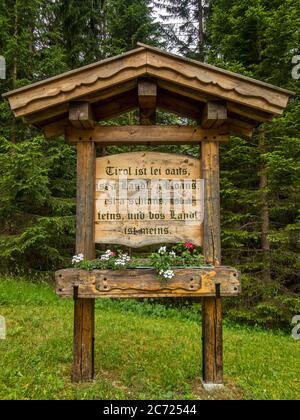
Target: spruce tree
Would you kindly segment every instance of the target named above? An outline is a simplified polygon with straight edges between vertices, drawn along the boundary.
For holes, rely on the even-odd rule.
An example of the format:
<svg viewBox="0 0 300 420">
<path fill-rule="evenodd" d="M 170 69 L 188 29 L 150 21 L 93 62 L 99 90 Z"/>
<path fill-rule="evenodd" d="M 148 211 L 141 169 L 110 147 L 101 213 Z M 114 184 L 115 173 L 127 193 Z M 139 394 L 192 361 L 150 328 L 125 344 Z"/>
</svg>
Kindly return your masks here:
<svg viewBox="0 0 300 420">
<path fill-rule="evenodd" d="M 209 0 L 156 0 L 154 3 L 158 11 L 163 22 L 164 34 L 169 42 L 169 48 L 175 49 L 181 54 L 187 57 L 199 60 L 200 61 L 205 61 L 207 45 L 206 32 L 206 22 L 210 11 Z"/>
</svg>

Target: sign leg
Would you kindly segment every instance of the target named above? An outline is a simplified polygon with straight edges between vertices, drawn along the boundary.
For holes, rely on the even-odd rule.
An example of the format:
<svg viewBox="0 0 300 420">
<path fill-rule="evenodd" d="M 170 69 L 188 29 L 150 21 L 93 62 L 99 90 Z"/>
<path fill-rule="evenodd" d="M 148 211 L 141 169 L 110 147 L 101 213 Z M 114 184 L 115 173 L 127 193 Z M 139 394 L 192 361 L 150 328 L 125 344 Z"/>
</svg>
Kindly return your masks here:
<svg viewBox="0 0 300 420">
<path fill-rule="evenodd" d="M 203 378 L 204 386 L 208 388 L 214 385 L 223 385 L 223 344 L 222 321 L 222 305 L 221 298 L 203 298 L 202 317 L 203 339 Z"/>
<path fill-rule="evenodd" d="M 221 263 L 220 204 L 220 175 L 219 152 L 219 146 L 218 142 L 203 142 L 201 151 L 202 165 L 202 173 L 205 184 L 205 194 L 204 235 L 203 242 L 204 254 L 208 263 L 218 267 Z M 203 382 L 205 387 L 209 389 L 223 384 L 223 348 L 222 325 L 222 304 L 221 300 L 216 294 L 216 298 L 203 298 L 202 324 L 203 333 Z"/>
<path fill-rule="evenodd" d="M 88 143 L 80 142 L 77 146 L 77 206 L 76 241 L 76 252 L 83 254 L 85 258 L 91 260 L 95 258 L 94 220 L 95 178 L 95 172 L 96 152 L 94 143 Z M 75 305 L 74 312 L 74 340 L 73 363 L 73 371 L 72 376 L 73 382 L 82 382 L 92 380 L 94 376 L 94 333 L 95 303 L 95 299 L 78 299 L 75 292 L 74 294 Z"/>
<path fill-rule="evenodd" d="M 76 383 L 93 380 L 94 376 L 94 319 L 95 299 L 77 299 L 74 303 L 74 349 L 73 362 L 72 381 Z"/>
</svg>

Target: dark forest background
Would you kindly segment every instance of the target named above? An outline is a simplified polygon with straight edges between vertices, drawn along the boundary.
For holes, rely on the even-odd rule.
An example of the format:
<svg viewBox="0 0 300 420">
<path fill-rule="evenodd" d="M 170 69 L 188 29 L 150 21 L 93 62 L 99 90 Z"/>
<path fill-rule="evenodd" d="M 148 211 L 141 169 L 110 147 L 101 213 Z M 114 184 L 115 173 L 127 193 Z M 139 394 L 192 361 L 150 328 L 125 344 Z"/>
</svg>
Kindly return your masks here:
<svg viewBox="0 0 300 420">
<path fill-rule="evenodd" d="M 295 0 L 201 0 L 84 0 L 0 0 L 0 55 L 5 56 L 7 63 L 7 80 L 0 80 L 0 94 L 31 83 L 132 49 L 138 41 L 163 48 L 295 91 L 299 94 L 292 99 L 285 114 L 257 130 L 252 139 L 233 137 L 231 143 L 222 147 L 222 229 L 223 263 L 238 267 L 243 273 L 243 293 L 241 297 L 226 302 L 227 315 L 234 320 L 274 327 L 283 327 L 289 324 L 293 315 L 300 313 L 300 242 L 300 99 L 300 82 L 292 78 L 293 57 L 300 54 L 300 0 Z M 58 268 L 69 266 L 75 243 L 76 150 L 59 138 L 48 142 L 37 129 L 23 125 L 22 120 L 15 120 L 6 101 L 0 99 L 0 270 L 16 273 L 50 272 Z M 187 123 L 174 115 L 159 113 L 160 122 Z M 195 155 L 199 153 L 197 148 L 172 148 L 168 150 Z M 134 112 L 120 117 L 120 123 L 132 123 L 138 117 Z"/>
</svg>

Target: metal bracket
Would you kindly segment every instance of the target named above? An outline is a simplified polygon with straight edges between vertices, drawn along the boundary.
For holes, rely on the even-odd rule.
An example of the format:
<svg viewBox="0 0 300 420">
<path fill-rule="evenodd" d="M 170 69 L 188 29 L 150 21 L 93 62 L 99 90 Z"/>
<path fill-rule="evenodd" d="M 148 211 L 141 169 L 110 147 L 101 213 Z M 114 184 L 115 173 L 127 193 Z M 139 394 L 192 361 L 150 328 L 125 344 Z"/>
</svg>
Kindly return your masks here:
<svg viewBox="0 0 300 420">
<path fill-rule="evenodd" d="M 216 298 L 219 299 L 221 298 L 221 285 L 222 284 L 219 283 L 215 284 L 216 290 Z"/>
<path fill-rule="evenodd" d="M 77 301 L 78 299 L 79 286 L 74 286 L 73 289 L 73 297 L 74 301 Z"/>
</svg>

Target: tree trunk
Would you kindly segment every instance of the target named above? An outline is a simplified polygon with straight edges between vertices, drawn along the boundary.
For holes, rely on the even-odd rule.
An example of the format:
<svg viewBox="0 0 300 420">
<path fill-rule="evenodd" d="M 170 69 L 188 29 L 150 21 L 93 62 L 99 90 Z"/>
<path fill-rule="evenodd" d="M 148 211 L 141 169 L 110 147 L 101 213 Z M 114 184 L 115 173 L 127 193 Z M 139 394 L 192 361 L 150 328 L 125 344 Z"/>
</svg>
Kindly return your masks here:
<svg viewBox="0 0 300 420">
<path fill-rule="evenodd" d="M 270 242 L 268 237 L 270 228 L 269 208 L 267 186 L 268 188 L 268 180 L 266 163 L 262 162 L 261 170 L 260 175 L 260 193 L 261 215 L 261 246 L 263 257 L 263 263 L 264 265 L 262 273 L 264 282 L 267 283 L 271 282 L 270 252 Z M 260 153 L 263 154 L 267 152 L 266 142 L 264 129 L 259 130 L 259 145 Z"/>
<path fill-rule="evenodd" d="M 198 46 L 199 60 L 203 62 L 205 60 L 204 43 L 204 13 L 203 0 L 198 0 Z"/>
</svg>

